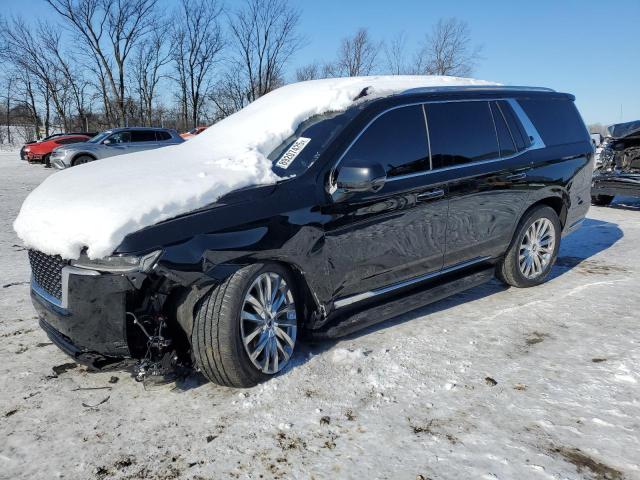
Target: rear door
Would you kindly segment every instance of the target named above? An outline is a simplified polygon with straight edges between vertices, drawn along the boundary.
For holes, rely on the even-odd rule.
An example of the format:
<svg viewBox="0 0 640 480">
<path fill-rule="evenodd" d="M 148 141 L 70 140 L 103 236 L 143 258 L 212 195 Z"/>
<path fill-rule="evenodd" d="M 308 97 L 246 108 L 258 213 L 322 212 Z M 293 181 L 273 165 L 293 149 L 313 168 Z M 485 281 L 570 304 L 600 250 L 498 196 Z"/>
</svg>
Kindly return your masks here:
<svg viewBox="0 0 640 480">
<path fill-rule="evenodd" d="M 439 172 L 447 179 L 449 203 L 444 260 L 444 268 L 500 255 L 510 242 L 514 227 L 523 209 L 528 193 L 526 176 L 531 166 L 527 156 L 520 153 L 513 134 L 510 130 L 503 111 L 508 107 L 508 103 L 482 100 L 429 103 L 425 105 L 434 173 Z M 525 139 L 520 139 L 521 150 L 526 148 Z"/>
<path fill-rule="evenodd" d="M 141 151 L 150 149 L 157 148 L 158 144 L 156 138 L 156 134 L 154 130 L 131 130 L 131 142 L 129 146 L 130 151 Z"/>
<path fill-rule="evenodd" d="M 325 239 L 328 262 L 337 307 L 350 304 L 358 298 L 401 282 L 410 281 L 426 273 L 437 272 L 442 268 L 447 212 L 446 188 L 428 174 L 430 167 L 426 126 L 422 105 L 409 105 L 394 108 L 382 114 L 363 131 L 343 156 L 337 168 L 347 165 L 380 164 L 386 168 L 387 180 L 381 191 L 356 194 L 344 200 L 323 206 L 323 211 L 332 217 L 325 226 Z"/>
</svg>

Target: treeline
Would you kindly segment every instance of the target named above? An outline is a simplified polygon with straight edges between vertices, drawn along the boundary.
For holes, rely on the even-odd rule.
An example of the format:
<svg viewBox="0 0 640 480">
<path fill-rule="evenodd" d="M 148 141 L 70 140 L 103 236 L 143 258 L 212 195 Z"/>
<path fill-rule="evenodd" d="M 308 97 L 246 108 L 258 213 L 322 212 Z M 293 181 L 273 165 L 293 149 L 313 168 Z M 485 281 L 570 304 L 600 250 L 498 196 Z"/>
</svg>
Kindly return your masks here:
<svg viewBox="0 0 640 480">
<path fill-rule="evenodd" d="M 285 0 L 244 0 L 230 8 L 217 0 L 177 0 L 168 11 L 165 3 L 157 0 L 44 0 L 42 4 L 56 13 L 56 22 L 27 22 L 20 17 L 0 18 L 0 56 L 4 74 L 0 81 L 0 105 L 6 131 L 2 141 L 11 142 L 9 124 L 32 125 L 32 134 L 37 138 L 48 135 L 54 125 L 66 131 L 96 131 L 115 126 L 163 126 L 185 130 L 201 124 L 210 124 L 240 109 L 257 98 L 287 82 L 339 76 L 367 75 L 376 73 L 469 75 L 480 56 L 480 47 L 473 47 L 468 24 L 455 18 L 439 20 L 416 49 L 409 48 L 406 37 L 401 34 L 386 42 L 373 40 L 364 27 L 342 41 L 332 60 L 313 62 L 296 69 L 292 78 L 286 78 L 294 56 L 309 41 L 300 29 L 301 12 Z"/>
</svg>

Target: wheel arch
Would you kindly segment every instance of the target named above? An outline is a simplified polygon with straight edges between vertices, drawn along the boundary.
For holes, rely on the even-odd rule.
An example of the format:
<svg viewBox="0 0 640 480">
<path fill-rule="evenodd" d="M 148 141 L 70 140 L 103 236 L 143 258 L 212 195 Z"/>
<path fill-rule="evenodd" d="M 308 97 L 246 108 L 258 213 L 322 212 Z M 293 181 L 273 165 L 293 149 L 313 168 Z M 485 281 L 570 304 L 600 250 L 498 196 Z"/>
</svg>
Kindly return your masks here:
<svg viewBox="0 0 640 480">
<path fill-rule="evenodd" d="M 72 157 L 71 161 L 71 165 L 74 166 L 76 161 L 79 157 L 85 156 L 89 157 L 93 159 L 93 161 L 97 160 L 97 156 L 93 154 L 88 152 L 78 152 Z"/>
<path fill-rule="evenodd" d="M 215 267 L 213 271 L 207 273 L 197 282 L 189 287 L 176 283 L 172 289 L 172 300 L 169 305 L 169 314 L 175 317 L 178 323 L 190 338 L 193 328 L 194 316 L 198 307 L 212 288 L 223 282 L 240 269 L 249 265 L 260 263 L 277 264 L 289 271 L 296 281 L 296 292 L 301 296 L 302 312 L 302 326 L 308 325 L 320 312 L 320 303 L 311 288 L 302 269 L 294 263 L 279 259 L 256 259 L 251 262 L 219 265 Z"/>
<path fill-rule="evenodd" d="M 532 209 L 538 206 L 542 205 L 546 205 L 550 207 L 555 211 L 558 216 L 561 225 L 564 230 L 567 218 L 568 208 L 567 201 L 561 197 L 555 196 L 549 196 L 539 200 L 530 206 L 523 214 L 521 218 L 525 215 Z"/>
</svg>

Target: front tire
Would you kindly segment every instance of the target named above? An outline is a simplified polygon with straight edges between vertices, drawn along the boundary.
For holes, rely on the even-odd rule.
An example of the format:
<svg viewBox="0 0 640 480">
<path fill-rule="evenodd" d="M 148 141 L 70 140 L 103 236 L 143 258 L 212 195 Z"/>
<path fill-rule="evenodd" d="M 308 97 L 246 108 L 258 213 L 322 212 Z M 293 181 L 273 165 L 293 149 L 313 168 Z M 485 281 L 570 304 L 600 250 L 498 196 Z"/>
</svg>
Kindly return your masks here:
<svg viewBox="0 0 640 480">
<path fill-rule="evenodd" d="M 561 233 L 561 226 L 558 216 L 554 210 L 548 206 L 542 205 L 529 210 L 520 222 L 510 246 L 501 262 L 496 266 L 496 275 L 505 283 L 513 287 L 524 288 L 539 285 L 545 281 L 556 259 L 560 245 Z"/>
<path fill-rule="evenodd" d="M 88 163 L 94 160 L 95 159 L 90 156 L 86 155 L 82 155 L 73 160 L 72 165 L 73 166 L 75 166 Z"/>
<path fill-rule="evenodd" d="M 606 206 L 610 204 L 613 200 L 615 196 L 607 195 L 592 195 L 591 198 L 591 202 L 593 205 L 600 206 Z"/>
<path fill-rule="evenodd" d="M 245 388 L 254 386 L 283 370 L 291 359 L 295 346 L 298 323 L 296 305 L 297 296 L 293 277 L 288 269 L 276 264 L 255 264 L 239 270 L 205 296 L 196 311 L 192 336 L 192 347 L 196 363 L 207 378 L 213 382 L 224 386 Z"/>
</svg>

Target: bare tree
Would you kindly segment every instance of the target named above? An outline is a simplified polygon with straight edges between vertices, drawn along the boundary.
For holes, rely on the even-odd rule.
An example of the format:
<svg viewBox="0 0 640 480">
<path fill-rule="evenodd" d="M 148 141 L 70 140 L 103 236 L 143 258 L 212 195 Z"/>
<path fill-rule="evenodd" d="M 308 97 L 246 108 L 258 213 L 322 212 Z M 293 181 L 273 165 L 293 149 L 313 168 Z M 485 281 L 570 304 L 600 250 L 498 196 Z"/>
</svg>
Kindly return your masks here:
<svg viewBox="0 0 640 480">
<path fill-rule="evenodd" d="M 218 120 L 226 117 L 241 109 L 251 101 L 250 86 L 248 86 L 242 74 L 237 70 L 231 69 L 224 74 L 222 79 L 211 93 L 210 98 L 216 107 L 215 118 Z"/>
<path fill-rule="evenodd" d="M 412 69 L 408 63 L 407 58 L 407 40 L 404 32 L 401 32 L 393 37 L 389 42 L 384 44 L 384 52 L 386 59 L 386 68 L 389 74 L 398 75 L 413 73 Z"/>
<path fill-rule="evenodd" d="M 367 29 L 361 28 L 351 37 L 344 38 L 339 49 L 337 60 L 333 63 L 327 65 L 326 70 L 332 76 L 357 76 L 370 75 L 377 66 L 376 62 L 382 45 L 371 40 L 368 33 Z"/>
<path fill-rule="evenodd" d="M 283 83 L 283 70 L 290 58 L 302 45 L 303 39 L 297 32 L 300 15 L 298 11 L 290 6 L 287 0 L 245 0 L 244 7 L 234 12 L 230 17 L 230 27 L 233 37 L 234 62 L 231 68 L 239 71 L 247 88 L 247 101 L 252 101 L 278 87 Z"/>
<path fill-rule="evenodd" d="M 103 87 L 109 87 L 116 107 L 117 123 L 124 126 L 127 121 L 127 110 L 125 105 L 128 59 L 137 43 L 146 35 L 153 25 L 153 15 L 157 0 L 46 0 L 75 32 L 78 39 L 87 47 L 94 57 L 102 77 Z"/>
<path fill-rule="evenodd" d="M 133 64 L 135 87 L 137 93 L 140 106 L 140 114 L 143 125 L 151 126 L 153 122 L 153 105 L 160 82 L 165 75 L 163 73 L 163 67 L 168 64 L 171 58 L 171 50 L 167 48 L 165 40 L 169 32 L 168 24 L 158 21 L 156 28 L 154 28 L 153 33 L 139 44 L 134 55 Z"/>
<path fill-rule="evenodd" d="M 61 122 L 67 127 L 68 120 L 67 115 L 67 109 L 66 86 L 64 80 L 60 75 L 60 70 L 55 66 L 56 62 L 52 59 L 50 47 L 45 41 L 50 38 L 47 34 L 47 29 L 46 25 L 40 25 L 39 30 L 34 32 L 21 18 L 14 18 L 11 24 L 6 24 L 2 31 L 2 42 L 7 46 L 6 55 L 10 61 L 17 69 L 25 71 L 34 79 L 41 83 L 44 89 L 48 90 L 48 95 Z"/>
<path fill-rule="evenodd" d="M 321 78 L 322 74 L 320 65 L 316 62 L 302 66 L 296 69 L 296 81 L 303 81 L 312 80 L 316 79 Z"/>
<path fill-rule="evenodd" d="M 423 46 L 416 59 L 416 67 L 419 72 L 434 75 L 468 76 L 472 73 L 473 69 L 480 58 L 481 47 L 472 45 L 470 28 L 466 22 L 455 18 L 449 18 L 439 20 L 432 30 L 425 38 Z"/>
<path fill-rule="evenodd" d="M 220 54 L 224 47 L 224 41 L 220 21 L 222 9 L 217 0 L 182 0 L 179 17 L 172 34 L 172 41 L 173 47 L 172 58 L 177 76 L 176 80 L 180 89 L 180 96 L 184 122 L 194 127 L 199 124 L 205 99 L 212 84 L 211 76 L 214 65 L 220 61 Z"/>
</svg>

